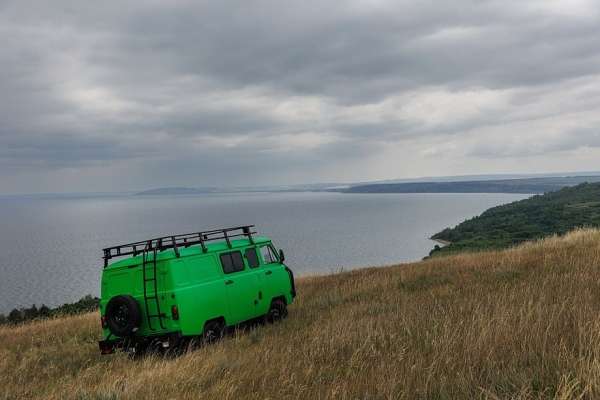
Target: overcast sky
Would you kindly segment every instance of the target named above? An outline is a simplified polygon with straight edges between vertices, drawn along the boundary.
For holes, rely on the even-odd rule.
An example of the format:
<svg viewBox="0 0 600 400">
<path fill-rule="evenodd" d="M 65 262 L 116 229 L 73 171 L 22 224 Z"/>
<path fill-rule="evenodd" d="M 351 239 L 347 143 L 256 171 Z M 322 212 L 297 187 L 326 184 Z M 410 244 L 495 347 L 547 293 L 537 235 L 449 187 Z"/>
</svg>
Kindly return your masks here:
<svg viewBox="0 0 600 400">
<path fill-rule="evenodd" d="M 132 190 L 164 186 L 245 185 L 354 181 L 440 175 L 600 170 L 600 1 L 536 1 L 279 1 L 50 1 L 0 1 L 0 193 Z"/>
</svg>

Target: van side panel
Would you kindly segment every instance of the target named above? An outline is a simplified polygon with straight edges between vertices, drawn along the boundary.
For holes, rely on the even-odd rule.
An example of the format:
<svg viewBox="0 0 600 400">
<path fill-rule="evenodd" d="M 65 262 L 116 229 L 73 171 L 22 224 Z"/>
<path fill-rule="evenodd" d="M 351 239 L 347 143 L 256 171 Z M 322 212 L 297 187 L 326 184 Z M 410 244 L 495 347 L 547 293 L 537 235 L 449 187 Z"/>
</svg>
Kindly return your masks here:
<svg viewBox="0 0 600 400">
<path fill-rule="evenodd" d="M 223 317 L 228 324 L 228 308 L 226 292 L 223 281 L 223 277 L 221 269 L 214 254 L 185 257 L 171 267 L 174 286 L 174 293 L 180 316 L 179 324 L 183 335 L 201 335 L 205 322 L 212 319 Z"/>
</svg>

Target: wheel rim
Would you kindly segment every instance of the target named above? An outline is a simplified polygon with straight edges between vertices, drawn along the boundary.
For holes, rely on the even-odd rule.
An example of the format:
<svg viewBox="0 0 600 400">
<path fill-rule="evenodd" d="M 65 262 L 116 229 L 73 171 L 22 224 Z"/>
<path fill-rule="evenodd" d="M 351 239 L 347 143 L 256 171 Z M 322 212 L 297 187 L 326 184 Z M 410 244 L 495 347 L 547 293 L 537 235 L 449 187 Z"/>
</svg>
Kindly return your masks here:
<svg viewBox="0 0 600 400">
<path fill-rule="evenodd" d="M 206 340 L 209 342 L 214 342 L 217 338 L 217 334 L 215 330 L 208 330 L 206 334 Z"/>
<path fill-rule="evenodd" d="M 223 335 L 223 327 L 219 326 L 215 326 L 214 325 L 207 327 L 204 334 L 204 341 L 210 343 L 218 341 Z"/>
<path fill-rule="evenodd" d="M 271 316 L 272 320 L 276 321 L 281 319 L 281 312 L 279 308 L 279 307 L 275 306 L 271 311 Z"/>
<path fill-rule="evenodd" d="M 127 326 L 129 319 L 129 311 L 126 305 L 122 305 L 118 307 L 113 315 L 113 320 L 118 327 L 120 328 L 124 328 Z"/>
</svg>

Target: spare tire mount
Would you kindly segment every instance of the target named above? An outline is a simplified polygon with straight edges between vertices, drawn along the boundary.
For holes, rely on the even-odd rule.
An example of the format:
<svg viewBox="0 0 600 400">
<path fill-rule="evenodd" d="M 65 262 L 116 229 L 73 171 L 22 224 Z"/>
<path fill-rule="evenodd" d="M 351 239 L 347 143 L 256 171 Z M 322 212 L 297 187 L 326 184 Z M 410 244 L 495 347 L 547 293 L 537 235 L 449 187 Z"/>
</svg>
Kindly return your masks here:
<svg viewBox="0 0 600 400">
<path fill-rule="evenodd" d="M 142 320 L 140 307 L 136 300 L 132 296 L 126 295 L 118 295 L 110 299 L 106 307 L 105 317 L 108 328 L 113 335 L 121 337 L 127 337 L 132 335 L 139 329 Z"/>
</svg>

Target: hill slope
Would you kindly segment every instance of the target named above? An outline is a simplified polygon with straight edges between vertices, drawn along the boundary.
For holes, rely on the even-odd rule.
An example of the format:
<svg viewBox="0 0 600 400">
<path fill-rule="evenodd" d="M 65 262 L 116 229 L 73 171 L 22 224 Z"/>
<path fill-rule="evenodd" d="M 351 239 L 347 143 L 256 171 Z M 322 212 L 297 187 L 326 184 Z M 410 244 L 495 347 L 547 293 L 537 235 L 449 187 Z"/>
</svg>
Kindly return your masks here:
<svg viewBox="0 0 600 400">
<path fill-rule="evenodd" d="M 199 188 L 177 187 L 169 187 L 165 188 L 160 188 L 150 189 L 136 193 L 134 194 L 140 196 L 149 195 L 184 195 L 205 194 L 214 192 L 216 190 L 213 188 Z"/>
<path fill-rule="evenodd" d="M 442 248 L 437 248 L 431 254 L 447 253 L 468 250 L 477 250 L 493 248 L 503 248 L 529 240 L 540 238 L 552 234 L 563 234 L 577 227 L 600 227 L 600 183 L 594 183 L 565 188 L 558 191 L 536 196 L 512 203 L 491 208 L 479 216 L 466 221 L 453 228 L 448 228 L 432 236 L 432 239 L 445 241 L 452 243 Z"/>
<path fill-rule="evenodd" d="M 389 183 L 359 185 L 336 190 L 345 193 L 510 193 L 539 194 L 558 190 L 564 187 L 572 186 L 587 182 L 600 182 L 600 176 L 574 176 L 570 177 L 546 177 L 511 179 L 485 180 L 461 181 L 427 182 Z"/>
<path fill-rule="evenodd" d="M 130 360 L 122 354 L 100 357 L 95 344 L 100 335 L 98 315 L 90 314 L 0 329 L 0 373 L 2 384 L 0 398 L 155 399 L 228 399 L 421 398 L 452 399 L 491 398 L 599 398 L 600 392 L 600 230 L 581 230 L 559 238 L 550 238 L 508 250 L 439 257 L 408 265 L 359 270 L 335 275 L 300 279 L 298 300 L 290 309 L 290 317 L 282 324 L 259 327 L 174 359 Z"/>
</svg>

